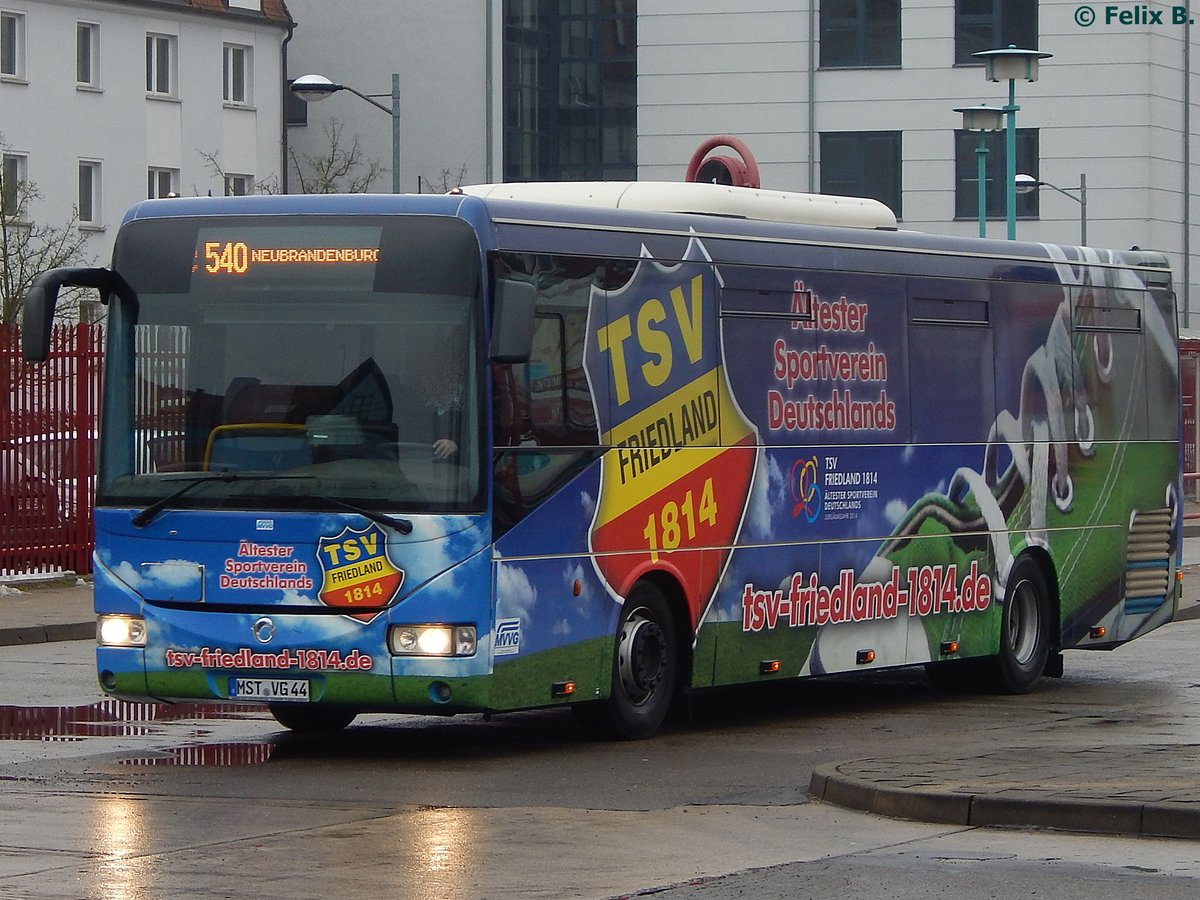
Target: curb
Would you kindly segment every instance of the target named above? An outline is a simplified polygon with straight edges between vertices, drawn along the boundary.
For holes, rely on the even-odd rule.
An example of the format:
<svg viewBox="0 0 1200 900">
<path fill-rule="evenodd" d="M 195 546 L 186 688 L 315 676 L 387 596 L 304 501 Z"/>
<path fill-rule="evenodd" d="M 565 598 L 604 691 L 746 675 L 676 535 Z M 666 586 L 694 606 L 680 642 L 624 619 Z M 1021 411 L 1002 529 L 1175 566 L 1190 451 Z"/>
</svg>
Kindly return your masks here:
<svg viewBox="0 0 1200 900">
<path fill-rule="evenodd" d="M 94 640 L 96 635 L 95 621 L 91 622 L 0 628 L 0 646 L 8 646 L 79 640 Z"/>
<path fill-rule="evenodd" d="M 941 824 L 981 827 L 1013 827 L 1040 828 L 1092 833 L 1200 839 L 1200 811 L 1194 804 L 1169 802 L 1148 803 L 1124 802 L 1108 799 L 1058 799 L 1031 792 L 1007 791 L 1002 795 L 984 792 L 960 793 L 885 786 L 879 782 L 845 775 L 839 769 L 845 762 L 824 765 L 814 769 L 808 791 L 815 799 L 847 808 L 884 816 Z"/>
</svg>

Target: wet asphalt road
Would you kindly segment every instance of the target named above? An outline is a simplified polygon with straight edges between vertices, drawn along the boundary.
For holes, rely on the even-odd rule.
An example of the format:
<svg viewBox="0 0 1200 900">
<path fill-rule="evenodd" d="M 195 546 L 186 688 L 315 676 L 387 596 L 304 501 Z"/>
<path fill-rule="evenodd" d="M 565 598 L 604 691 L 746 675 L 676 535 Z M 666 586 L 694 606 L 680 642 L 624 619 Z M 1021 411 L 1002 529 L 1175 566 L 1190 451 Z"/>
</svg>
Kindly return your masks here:
<svg viewBox="0 0 1200 900">
<path fill-rule="evenodd" d="M 372 716 L 333 739 L 311 740 L 284 733 L 259 709 L 213 719 L 194 709 L 100 705 L 87 641 L 0 649 L 0 678 L 6 686 L 0 753 L 0 897 L 328 896 L 334 894 L 417 897 L 610 897 L 669 886 L 668 896 L 1012 896 L 1036 885 L 1056 896 L 1114 897 L 1199 895 L 1200 866 L 1194 842 L 1000 831 L 891 820 L 812 802 L 806 793 L 813 768 L 824 763 L 901 752 L 938 758 L 988 748 L 1036 757 L 1039 749 L 1171 743 L 1200 746 L 1200 677 L 1190 666 L 1200 622 L 1180 622 L 1110 654 L 1068 653 L 1066 677 L 1021 698 L 937 694 L 918 670 L 712 694 L 698 704 L 692 724 L 634 744 L 587 742 L 561 711 L 443 720 Z"/>
</svg>

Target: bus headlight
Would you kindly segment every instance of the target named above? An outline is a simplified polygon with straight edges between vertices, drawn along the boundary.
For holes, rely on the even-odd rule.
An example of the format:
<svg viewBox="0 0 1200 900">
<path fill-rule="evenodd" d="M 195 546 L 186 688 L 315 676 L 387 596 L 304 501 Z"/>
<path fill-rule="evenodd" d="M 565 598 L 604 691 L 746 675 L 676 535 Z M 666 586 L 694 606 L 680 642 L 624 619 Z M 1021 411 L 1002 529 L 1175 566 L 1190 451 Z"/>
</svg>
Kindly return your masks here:
<svg viewBox="0 0 1200 900">
<path fill-rule="evenodd" d="M 97 627 L 97 641 L 101 646 L 112 647 L 145 647 L 147 638 L 147 631 L 144 619 L 138 617 L 115 615 L 105 615 L 98 618 Z"/>
<path fill-rule="evenodd" d="M 476 628 L 472 625 L 444 625 L 426 624 L 422 625 L 394 625 L 389 628 L 388 635 L 389 650 L 394 655 L 403 656 L 466 657 L 476 653 Z"/>
</svg>

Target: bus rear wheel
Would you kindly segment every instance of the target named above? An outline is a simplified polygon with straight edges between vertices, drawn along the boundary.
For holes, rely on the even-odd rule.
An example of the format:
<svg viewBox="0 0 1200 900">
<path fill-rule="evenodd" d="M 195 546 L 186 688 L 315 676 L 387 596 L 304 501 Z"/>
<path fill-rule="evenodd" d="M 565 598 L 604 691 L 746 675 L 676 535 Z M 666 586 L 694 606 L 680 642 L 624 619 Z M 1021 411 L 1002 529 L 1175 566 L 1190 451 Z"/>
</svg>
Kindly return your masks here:
<svg viewBox="0 0 1200 900">
<path fill-rule="evenodd" d="M 1033 558 L 1023 555 L 1014 565 L 1009 577 L 1001 615 L 999 653 L 986 662 L 989 687 L 1001 693 L 1017 694 L 1028 692 L 1046 669 L 1051 647 L 1053 624 L 1049 591 L 1043 571 Z"/>
<path fill-rule="evenodd" d="M 664 594 L 659 587 L 648 581 L 641 581 L 633 587 L 625 601 L 618 625 L 614 647 L 610 696 L 602 708 L 604 729 L 609 736 L 624 740 L 637 740 L 651 736 L 661 727 L 670 709 L 678 678 L 679 656 L 676 627 Z"/>
<path fill-rule="evenodd" d="M 328 734 L 343 730 L 353 721 L 357 714 L 356 710 L 344 707 L 290 703 L 271 703 L 268 708 L 272 715 L 280 725 L 295 732 L 311 734 Z"/>
</svg>

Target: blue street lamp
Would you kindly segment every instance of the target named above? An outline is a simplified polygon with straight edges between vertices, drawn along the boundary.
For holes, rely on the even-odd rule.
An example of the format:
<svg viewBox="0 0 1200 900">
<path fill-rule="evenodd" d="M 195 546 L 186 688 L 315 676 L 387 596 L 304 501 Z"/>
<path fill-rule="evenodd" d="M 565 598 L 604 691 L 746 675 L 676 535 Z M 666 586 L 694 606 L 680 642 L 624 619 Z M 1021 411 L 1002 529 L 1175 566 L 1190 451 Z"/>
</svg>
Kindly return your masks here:
<svg viewBox="0 0 1200 900">
<path fill-rule="evenodd" d="M 1007 239 L 1016 240 L 1016 113 L 1019 109 L 1015 102 L 1015 79 L 1022 78 L 1028 82 L 1037 82 L 1039 60 L 1049 58 L 1052 54 L 1033 50 L 1017 49 L 1013 44 L 1004 49 L 982 51 L 971 54 L 985 62 L 985 77 L 992 82 L 1007 80 L 1009 85 L 1007 105 L 1003 108 L 1006 118 L 1006 199 Z"/>
<path fill-rule="evenodd" d="M 986 237 L 986 159 L 988 151 L 986 136 L 988 131 L 997 131 L 1003 128 L 1004 111 L 998 107 L 980 106 L 957 108 L 953 111 L 963 114 L 963 129 L 967 131 L 979 131 L 979 144 L 976 150 L 977 160 L 978 184 L 977 188 L 979 237 Z"/>
</svg>

